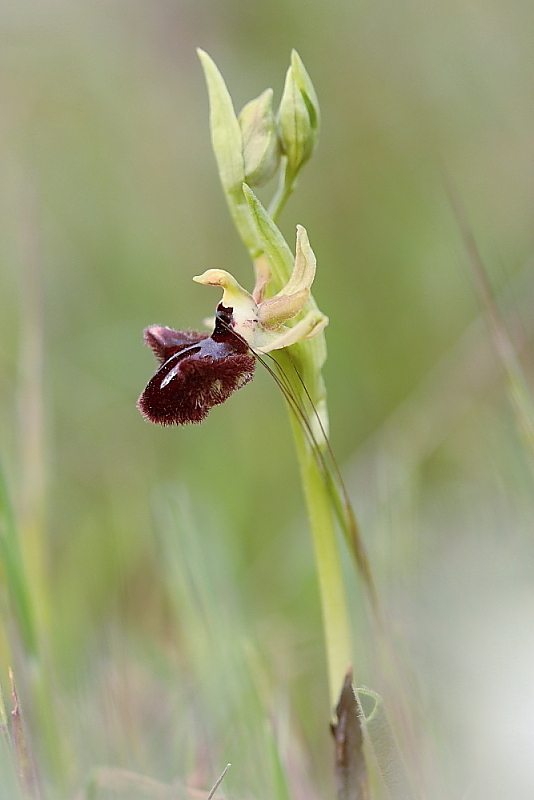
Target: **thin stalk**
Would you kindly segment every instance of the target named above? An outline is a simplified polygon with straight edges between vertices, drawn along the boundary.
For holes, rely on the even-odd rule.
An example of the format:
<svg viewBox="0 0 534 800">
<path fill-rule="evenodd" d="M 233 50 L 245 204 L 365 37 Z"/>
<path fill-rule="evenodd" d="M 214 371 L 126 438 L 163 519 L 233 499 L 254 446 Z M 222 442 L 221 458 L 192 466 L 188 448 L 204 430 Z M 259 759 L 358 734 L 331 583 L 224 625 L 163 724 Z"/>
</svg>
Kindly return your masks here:
<svg viewBox="0 0 534 800">
<path fill-rule="evenodd" d="M 316 447 L 324 453 L 324 445 L 310 441 L 311 426 L 305 411 L 305 401 L 301 382 L 296 379 L 296 374 L 283 370 L 286 353 L 279 353 L 273 358 L 281 366 L 287 380 L 287 390 L 284 394 L 288 408 L 299 465 L 300 475 L 307 511 L 318 581 L 328 673 L 330 707 L 335 707 L 344 678 L 352 659 L 352 651 L 349 620 L 334 517 L 334 508 L 328 483 L 325 479 L 323 460 L 317 458 Z M 295 402 L 305 419 L 295 412 Z"/>
<path fill-rule="evenodd" d="M 530 466 L 534 471 L 534 405 L 522 367 L 514 344 L 501 315 L 472 229 L 469 225 L 466 213 L 460 198 L 451 183 L 445 182 L 452 210 L 456 218 L 473 273 L 477 292 L 486 315 L 496 354 L 502 365 L 507 382 L 509 399 L 514 414 L 519 435 L 530 460 Z"/>
<path fill-rule="evenodd" d="M 311 534 L 319 586 L 328 671 L 330 705 L 336 706 L 344 676 L 351 661 L 351 647 L 349 621 L 336 533 L 332 512 L 331 501 L 323 478 L 314 455 L 306 441 L 301 427 L 292 414 L 292 424 Z"/>
<path fill-rule="evenodd" d="M 339 496 L 338 487 L 334 484 L 327 460 L 329 445 L 327 435 L 307 388 L 290 355 L 282 352 L 267 357 L 274 362 L 274 370 L 265 358 L 252 350 L 258 360 L 270 374 L 282 392 L 288 409 L 298 457 L 302 485 L 305 498 L 318 579 L 329 681 L 329 698 L 333 708 L 338 702 L 340 687 L 351 661 L 351 641 L 346 601 L 334 517 L 338 516 L 342 530 L 347 523 L 345 517 L 348 511 L 352 512 L 348 498 Z M 317 442 L 313 429 L 314 420 L 310 418 L 305 405 L 305 397 L 309 401 L 311 412 L 317 419 L 324 439 L 322 443 Z M 370 574 L 366 585 L 372 601 L 374 598 L 374 588 Z M 286 362 L 294 369 L 285 370 Z M 348 510 L 341 507 L 344 503 L 348 503 Z M 365 554 L 362 549 L 362 554 L 368 567 Z"/>
<path fill-rule="evenodd" d="M 336 506 L 331 494 L 336 494 L 323 456 L 327 455 L 326 421 L 327 413 L 324 387 L 320 372 L 324 357 L 320 350 L 305 342 L 296 344 L 293 353 L 299 365 L 298 369 L 288 351 L 281 350 L 271 353 L 285 377 L 285 395 L 289 411 L 300 468 L 301 479 L 306 502 L 318 578 L 323 619 L 331 704 L 335 707 L 351 658 L 351 644 L 347 609 L 334 518 Z M 272 218 L 251 192 L 246 193 L 258 232 L 260 241 L 273 272 L 273 290 L 279 290 L 289 281 L 291 254 Z M 262 273 L 257 268 L 257 280 L 261 285 Z M 309 308 L 316 308 L 314 301 L 309 298 Z M 320 407 L 323 420 L 319 418 L 316 409 Z"/>
<path fill-rule="evenodd" d="M 295 183 L 295 176 L 288 173 L 287 166 L 287 158 L 283 157 L 279 178 L 279 182 L 276 191 L 271 200 L 268 207 L 268 214 L 275 223 L 284 206 L 294 189 Z"/>
</svg>

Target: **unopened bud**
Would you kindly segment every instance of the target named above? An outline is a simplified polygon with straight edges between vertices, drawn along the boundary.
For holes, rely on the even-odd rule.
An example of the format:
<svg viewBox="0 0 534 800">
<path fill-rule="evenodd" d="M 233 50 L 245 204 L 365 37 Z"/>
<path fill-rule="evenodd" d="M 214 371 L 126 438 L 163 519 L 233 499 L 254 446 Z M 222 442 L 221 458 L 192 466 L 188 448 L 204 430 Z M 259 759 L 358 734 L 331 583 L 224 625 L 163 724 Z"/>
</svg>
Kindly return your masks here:
<svg viewBox="0 0 534 800">
<path fill-rule="evenodd" d="M 274 175 L 280 164 L 281 152 L 276 123 L 272 108 L 273 89 L 268 89 L 244 106 L 238 117 L 243 139 L 243 152 L 245 168 L 245 182 L 251 186 L 262 186 Z"/>
<path fill-rule="evenodd" d="M 293 50 L 291 56 L 291 64 L 286 74 L 284 90 L 277 117 L 282 148 L 288 159 L 288 167 L 293 174 L 297 173 L 305 162 L 311 157 L 318 137 L 320 122 L 320 114 L 317 96 L 310 78 L 297 52 Z"/>
</svg>

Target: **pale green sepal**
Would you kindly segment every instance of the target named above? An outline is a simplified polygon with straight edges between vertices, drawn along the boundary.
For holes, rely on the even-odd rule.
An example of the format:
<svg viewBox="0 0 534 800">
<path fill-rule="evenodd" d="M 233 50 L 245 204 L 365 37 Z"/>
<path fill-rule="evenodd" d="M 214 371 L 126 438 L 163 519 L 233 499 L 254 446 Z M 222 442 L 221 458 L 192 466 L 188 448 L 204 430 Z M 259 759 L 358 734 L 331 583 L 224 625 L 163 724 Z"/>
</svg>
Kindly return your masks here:
<svg viewBox="0 0 534 800">
<path fill-rule="evenodd" d="M 415 796 L 408 779 L 404 762 L 384 707 L 383 701 L 380 695 L 367 688 L 356 688 L 355 690 L 359 704 L 364 713 L 363 722 L 364 735 L 371 750 L 372 755 L 386 789 L 390 800 L 415 800 Z"/>
<path fill-rule="evenodd" d="M 263 93 L 245 105 L 237 117 L 242 132 L 245 180 L 249 186 L 261 186 L 268 182 L 275 174 L 280 164 L 281 152 L 276 122 L 272 109 L 273 89 L 266 89 Z"/>
<path fill-rule="evenodd" d="M 316 269 L 316 258 L 310 245 L 306 229 L 300 225 L 296 225 L 297 230 L 295 258 L 292 274 L 287 284 L 283 290 L 284 294 L 290 294 L 303 288 L 310 289 L 315 277 Z"/>
<path fill-rule="evenodd" d="M 275 291 L 281 291 L 289 281 L 294 261 L 291 251 L 281 233 L 264 208 L 254 193 L 248 186 L 244 184 L 243 192 L 248 205 L 260 244 L 270 264 Z"/>
<path fill-rule="evenodd" d="M 241 187 L 245 179 L 245 170 L 241 129 L 235 113 L 232 101 L 224 80 L 213 60 L 204 50 L 196 49 L 204 72 L 208 90 L 210 111 L 210 126 L 212 145 L 216 159 L 220 178 L 234 223 L 243 242 L 254 259 L 260 251 L 247 207 L 244 201 Z"/>
</svg>

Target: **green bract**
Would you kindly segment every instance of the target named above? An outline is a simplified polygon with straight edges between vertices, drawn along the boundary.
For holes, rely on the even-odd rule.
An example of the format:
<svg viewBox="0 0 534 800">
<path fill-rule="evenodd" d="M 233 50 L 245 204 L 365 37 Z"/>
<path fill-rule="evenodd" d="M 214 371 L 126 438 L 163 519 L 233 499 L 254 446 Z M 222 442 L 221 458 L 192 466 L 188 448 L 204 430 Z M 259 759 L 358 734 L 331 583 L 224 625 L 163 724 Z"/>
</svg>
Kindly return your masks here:
<svg viewBox="0 0 534 800">
<path fill-rule="evenodd" d="M 240 236 L 253 258 L 260 252 L 253 226 L 251 224 L 248 208 L 243 196 L 242 186 L 245 179 L 245 165 L 243 151 L 243 139 L 241 129 L 235 113 L 232 101 L 223 78 L 210 56 L 199 48 L 198 53 L 203 68 L 208 89 L 210 110 L 210 128 L 213 148 L 217 163 L 220 178 L 229 208 Z"/>
</svg>

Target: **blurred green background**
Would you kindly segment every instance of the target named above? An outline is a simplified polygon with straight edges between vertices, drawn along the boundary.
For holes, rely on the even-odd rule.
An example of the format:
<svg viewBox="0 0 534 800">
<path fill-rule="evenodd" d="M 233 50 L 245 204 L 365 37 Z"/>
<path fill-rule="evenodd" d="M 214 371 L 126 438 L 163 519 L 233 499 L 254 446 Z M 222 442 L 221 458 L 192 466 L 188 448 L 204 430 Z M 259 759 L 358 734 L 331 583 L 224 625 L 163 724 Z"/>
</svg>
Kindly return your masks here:
<svg viewBox="0 0 534 800">
<path fill-rule="evenodd" d="M 295 798 L 326 796 L 332 789 L 326 682 L 317 588 L 289 428 L 279 391 L 264 372 L 199 426 L 163 430 L 142 421 L 134 402 L 155 367 L 140 333 L 149 323 L 198 328 L 219 299 L 216 292 L 194 284 L 190 277 L 212 267 L 226 268 L 250 288 L 252 269 L 228 217 L 209 142 L 207 98 L 195 46 L 208 50 L 224 75 L 238 109 L 269 85 L 279 100 L 292 46 L 298 50 L 316 86 L 324 118 L 320 145 L 280 220 L 291 244 L 296 222 L 306 226 L 318 260 L 315 299 L 330 318 L 326 371 L 334 450 L 343 467 L 404 665 L 417 743 L 404 742 L 428 798 L 531 798 L 534 785 L 533 488 L 531 467 L 514 424 L 502 375 L 474 288 L 473 277 L 443 185 L 448 175 L 462 197 L 505 319 L 513 323 L 528 380 L 532 371 L 534 166 L 534 7 L 518 0 L 255 2 L 240 0 L 23 0 L 0 3 L 0 240 L 0 448 L 37 602 L 70 792 L 83 785 L 91 769 L 103 765 L 129 769 L 166 782 L 178 777 L 207 788 L 229 760 L 233 762 L 224 785 L 232 796 L 272 797 L 278 790 L 272 731 Z M 362 641 L 355 653 L 356 680 L 389 694 Z M 365 635 L 358 592 L 347 564 L 356 635 Z M 0 681 L 6 693 L 10 654 L 2 636 Z M 33 723 L 36 750 L 45 750 L 37 722 Z"/>
</svg>

